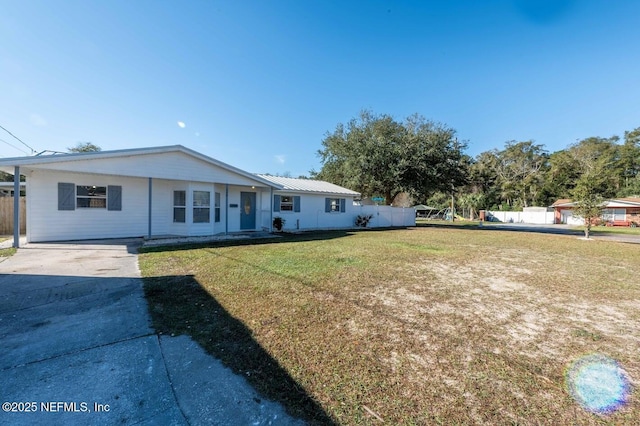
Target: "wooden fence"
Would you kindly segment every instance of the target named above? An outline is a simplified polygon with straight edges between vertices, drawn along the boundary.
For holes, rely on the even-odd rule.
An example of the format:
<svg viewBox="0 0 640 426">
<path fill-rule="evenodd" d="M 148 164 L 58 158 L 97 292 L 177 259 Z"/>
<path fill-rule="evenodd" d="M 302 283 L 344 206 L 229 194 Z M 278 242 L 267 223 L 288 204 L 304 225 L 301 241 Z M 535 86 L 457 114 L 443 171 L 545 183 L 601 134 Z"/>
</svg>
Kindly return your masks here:
<svg viewBox="0 0 640 426">
<path fill-rule="evenodd" d="M 0 197 L 0 235 L 13 235 L 14 209 L 14 197 Z M 20 234 L 26 234 L 26 201 L 25 197 L 20 197 Z"/>
</svg>

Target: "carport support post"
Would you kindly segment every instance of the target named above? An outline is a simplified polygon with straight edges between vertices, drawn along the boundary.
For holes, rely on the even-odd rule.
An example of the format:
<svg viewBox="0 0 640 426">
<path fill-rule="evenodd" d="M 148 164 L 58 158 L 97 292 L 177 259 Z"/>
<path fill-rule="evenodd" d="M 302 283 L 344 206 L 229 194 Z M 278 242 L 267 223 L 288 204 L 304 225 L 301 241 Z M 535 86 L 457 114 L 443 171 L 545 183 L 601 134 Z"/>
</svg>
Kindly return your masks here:
<svg viewBox="0 0 640 426">
<path fill-rule="evenodd" d="M 148 238 L 150 239 L 152 235 L 152 189 L 153 185 L 151 176 L 148 179 Z"/>
<path fill-rule="evenodd" d="M 268 205 L 270 206 L 270 227 L 269 225 L 270 232 L 273 232 L 273 212 L 274 208 L 273 205 L 274 201 L 273 192 L 273 187 L 270 187 L 270 201 Z"/>
<path fill-rule="evenodd" d="M 229 190 L 229 185 L 225 183 L 225 235 L 229 234 L 228 233 L 228 210 L 229 204 L 228 200 Z"/>
<path fill-rule="evenodd" d="M 13 247 L 19 248 L 20 228 L 20 217 L 19 213 L 20 199 L 20 170 L 19 166 L 15 166 L 14 171 L 14 210 L 13 231 L 14 240 Z"/>
</svg>

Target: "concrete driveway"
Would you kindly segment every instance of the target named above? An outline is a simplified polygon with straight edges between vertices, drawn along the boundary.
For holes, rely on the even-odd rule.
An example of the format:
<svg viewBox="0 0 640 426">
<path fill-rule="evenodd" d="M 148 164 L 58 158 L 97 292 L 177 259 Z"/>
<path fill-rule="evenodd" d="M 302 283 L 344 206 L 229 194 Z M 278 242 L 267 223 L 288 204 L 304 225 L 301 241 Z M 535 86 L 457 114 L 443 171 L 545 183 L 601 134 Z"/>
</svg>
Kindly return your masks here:
<svg viewBox="0 0 640 426">
<path fill-rule="evenodd" d="M 238 425 L 303 424 L 286 415 L 282 407 L 259 396 L 241 377 L 234 374 L 187 337 L 158 337 L 151 328 L 136 255 L 140 240 L 110 240 L 101 242 L 53 244 L 28 244 L 13 256 L 0 261 L 0 365 L 1 375 L 0 400 L 3 404 L 0 421 L 4 425 L 134 424 L 173 425 Z"/>
</svg>

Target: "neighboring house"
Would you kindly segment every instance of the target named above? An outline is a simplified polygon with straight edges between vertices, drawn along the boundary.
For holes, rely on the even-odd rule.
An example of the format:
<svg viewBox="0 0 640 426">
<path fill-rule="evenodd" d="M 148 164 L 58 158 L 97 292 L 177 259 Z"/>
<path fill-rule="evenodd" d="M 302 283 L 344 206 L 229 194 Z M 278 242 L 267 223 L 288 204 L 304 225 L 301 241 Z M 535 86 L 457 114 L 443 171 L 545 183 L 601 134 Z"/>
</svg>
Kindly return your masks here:
<svg viewBox="0 0 640 426">
<path fill-rule="evenodd" d="M 603 206 L 602 220 L 607 224 L 613 225 L 634 226 L 640 226 L 640 198 L 629 197 L 631 198 L 623 198 L 607 200 Z M 561 199 L 552 204 L 554 211 L 554 223 L 561 224 L 584 225 L 584 219 L 573 215 L 573 209 L 576 205 L 569 199 Z"/>
<path fill-rule="evenodd" d="M 14 183 L 12 182 L 0 182 L 0 197 L 13 197 L 14 193 Z M 24 191 L 25 187 L 25 183 L 24 182 L 20 182 L 20 191 Z"/>
<path fill-rule="evenodd" d="M 326 229 L 335 228 L 348 228 L 354 226 L 354 218 L 359 211 L 358 206 L 354 206 L 354 199 L 359 199 L 360 193 L 327 182 L 308 179 L 298 179 L 266 175 L 256 175 L 259 177 L 281 188 L 274 190 L 272 202 L 273 217 L 278 216 L 285 220 L 284 230 Z M 269 201 L 263 198 L 262 203 L 266 205 Z M 263 192 L 263 197 L 267 197 L 270 195 Z"/>
<path fill-rule="evenodd" d="M 363 212 L 362 207 L 353 205 L 360 193 L 322 181 L 284 178 L 249 173 L 179 145 L 160 147 L 0 159 L 0 171 L 26 176 L 27 242 L 133 237 L 207 236 L 245 231 L 272 230 L 273 217 L 280 216 L 285 220 L 285 230 L 352 228 L 357 215 Z M 377 216 L 370 226 L 411 226 L 404 214 L 395 210 L 373 212 Z"/>
</svg>

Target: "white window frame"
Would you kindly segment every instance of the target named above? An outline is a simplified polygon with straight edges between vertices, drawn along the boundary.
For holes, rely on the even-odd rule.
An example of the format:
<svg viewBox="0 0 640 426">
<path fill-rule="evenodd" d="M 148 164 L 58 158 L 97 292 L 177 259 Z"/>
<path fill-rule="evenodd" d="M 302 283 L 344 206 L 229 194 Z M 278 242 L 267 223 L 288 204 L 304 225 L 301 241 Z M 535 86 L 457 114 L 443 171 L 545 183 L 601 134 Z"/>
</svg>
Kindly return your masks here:
<svg viewBox="0 0 640 426">
<path fill-rule="evenodd" d="M 219 192 L 215 192 L 214 199 L 215 212 L 214 213 L 215 215 L 214 219 L 215 223 L 219 223 L 221 220 L 221 193 Z"/>
<path fill-rule="evenodd" d="M 193 223 L 211 223 L 211 191 L 195 190 L 192 193 L 193 199 L 192 203 L 193 207 Z M 206 194 L 206 199 L 203 199 L 196 195 L 198 193 Z M 206 211 L 206 220 L 204 215 L 200 215 Z"/>
<path fill-rule="evenodd" d="M 186 223 L 186 204 L 187 190 L 173 190 L 173 223 Z M 183 193 L 184 204 L 176 203 L 176 193 Z M 180 209 L 183 213 L 183 220 L 176 220 L 176 211 Z"/>
</svg>

